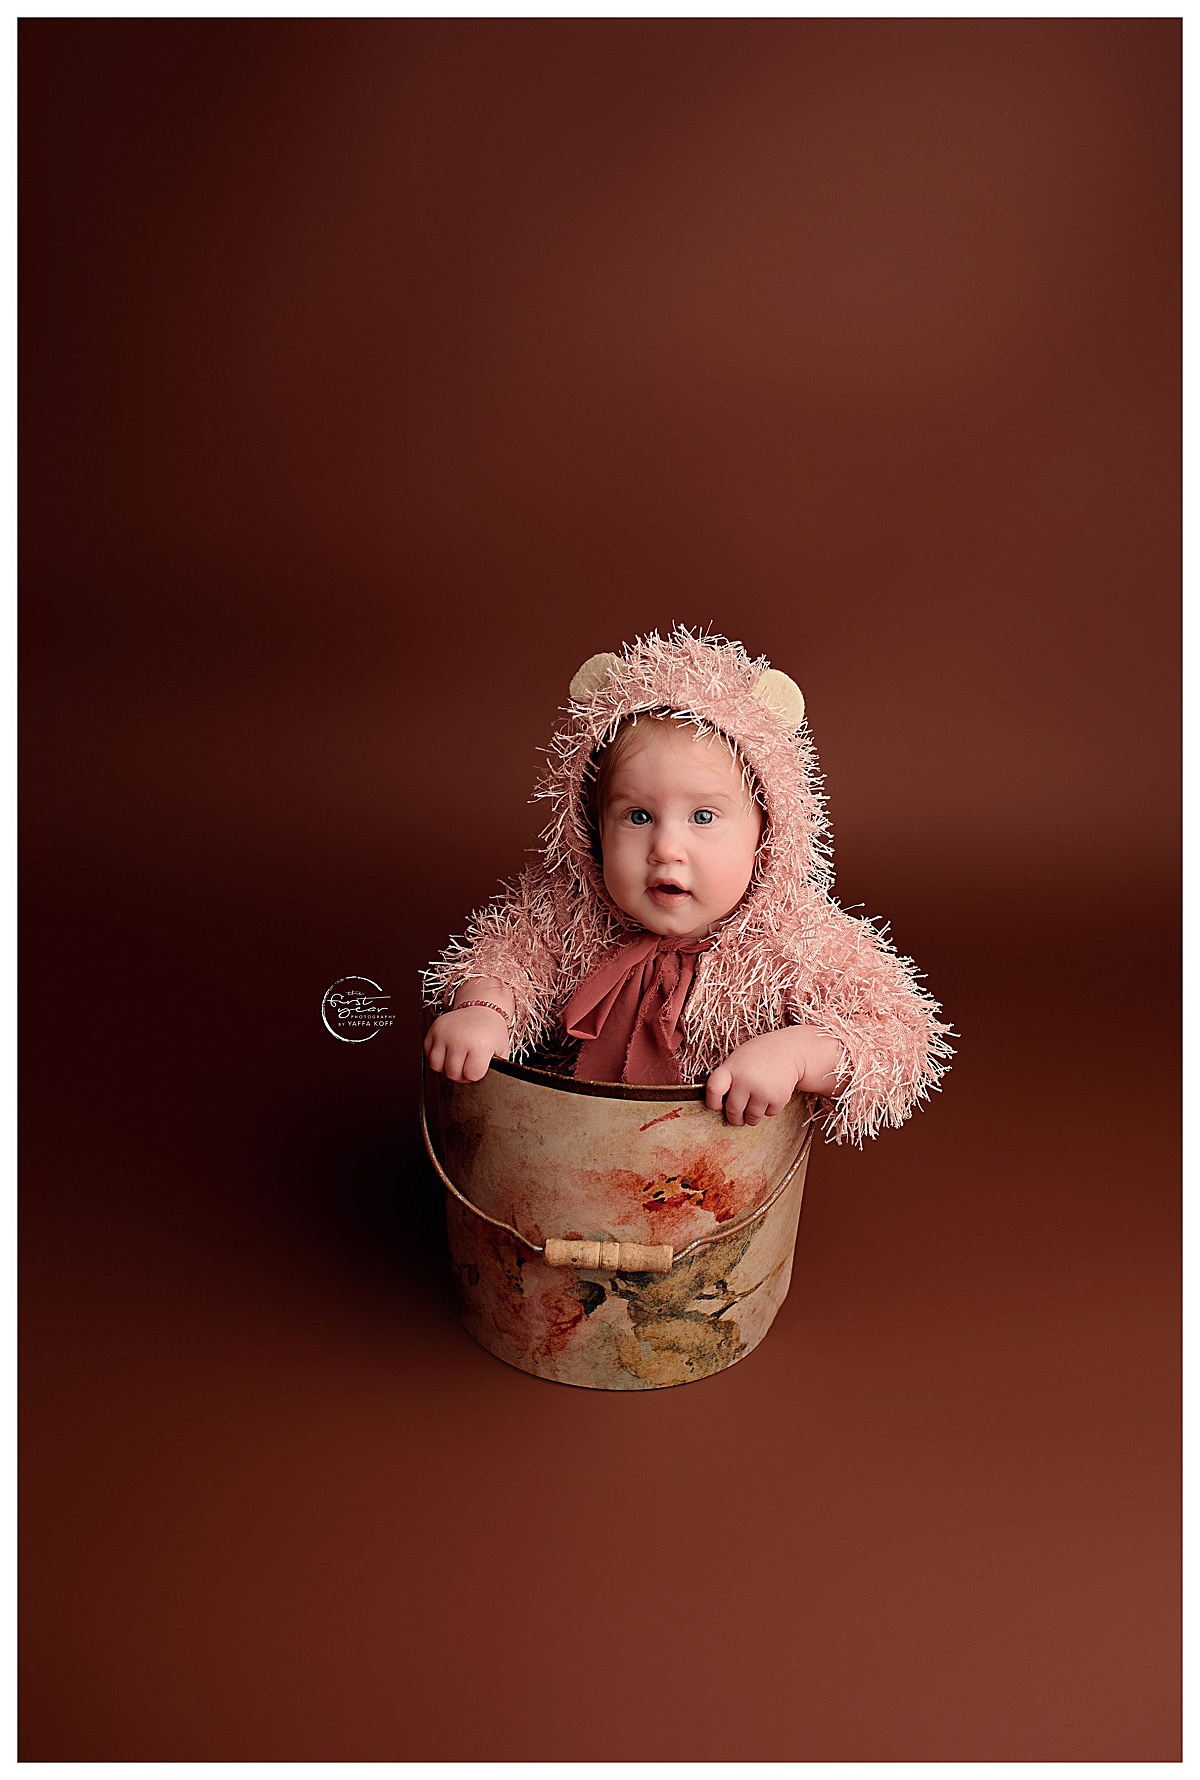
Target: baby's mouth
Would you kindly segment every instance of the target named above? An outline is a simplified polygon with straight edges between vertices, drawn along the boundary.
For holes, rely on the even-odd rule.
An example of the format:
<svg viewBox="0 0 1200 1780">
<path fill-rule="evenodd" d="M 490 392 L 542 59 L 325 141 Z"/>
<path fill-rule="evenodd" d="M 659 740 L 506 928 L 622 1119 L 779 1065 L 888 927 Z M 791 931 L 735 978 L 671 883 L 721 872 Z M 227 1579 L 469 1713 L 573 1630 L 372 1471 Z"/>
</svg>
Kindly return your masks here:
<svg viewBox="0 0 1200 1780">
<path fill-rule="evenodd" d="M 668 907 L 679 905 L 690 896 L 690 892 L 681 886 L 669 881 L 651 883 L 648 893 L 659 906 Z"/>
</svg>

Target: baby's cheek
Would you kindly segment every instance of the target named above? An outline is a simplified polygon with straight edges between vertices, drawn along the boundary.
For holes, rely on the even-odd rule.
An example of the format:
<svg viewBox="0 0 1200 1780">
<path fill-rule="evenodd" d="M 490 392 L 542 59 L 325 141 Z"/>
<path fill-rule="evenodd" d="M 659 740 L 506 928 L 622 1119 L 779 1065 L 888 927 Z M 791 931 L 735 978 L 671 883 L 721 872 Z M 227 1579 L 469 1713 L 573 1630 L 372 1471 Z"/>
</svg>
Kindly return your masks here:
<svg viewBox="0 0 1200 1780">
<path fill-rule="evenodd" d="M 618 907 L 624 908 L 629 892 L 630 866 L 624 850 L 617 844 L 612 844 L 602 852 L 601 864 L 602 878 L 606 889 Z"/>
</svg>

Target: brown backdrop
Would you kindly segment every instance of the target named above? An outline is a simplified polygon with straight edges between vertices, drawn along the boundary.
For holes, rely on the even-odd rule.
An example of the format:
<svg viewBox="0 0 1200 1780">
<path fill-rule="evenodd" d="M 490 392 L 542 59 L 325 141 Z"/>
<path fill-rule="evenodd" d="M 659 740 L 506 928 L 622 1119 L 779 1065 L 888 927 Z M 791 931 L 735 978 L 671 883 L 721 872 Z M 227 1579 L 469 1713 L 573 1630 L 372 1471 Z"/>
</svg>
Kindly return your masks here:
<svg viewBox="0 0 1200 1780">
<path fill-rule="evenodd" d="M 1176 19 L 782 21 L 39 21 L 23 23 L 23 879 L 24 1757 L 28 1759 L 1176 1760 L 1176 909 L 1180 26 Z M 437 1194 L 414 1140 L 416 971 L 535 839 L 527 796 L 570 674 L 585 655 L 672 620 L 713 623 L 800 679 L 830 787 L 842 902 L 888 917 L 962 1035 L 946 1091 L 901 1133 L 814 1159 L 791 1298 L 760 1353 L 696 1388 L 618 1397 L 553 1387 L 504 1368 L 459 1332 L 446 1274 Z M 327 985 L 365 972 L 395 997 L 397 1028 L 362 1046 L 335 1043 L 317 1017 Z"/>
</svg>

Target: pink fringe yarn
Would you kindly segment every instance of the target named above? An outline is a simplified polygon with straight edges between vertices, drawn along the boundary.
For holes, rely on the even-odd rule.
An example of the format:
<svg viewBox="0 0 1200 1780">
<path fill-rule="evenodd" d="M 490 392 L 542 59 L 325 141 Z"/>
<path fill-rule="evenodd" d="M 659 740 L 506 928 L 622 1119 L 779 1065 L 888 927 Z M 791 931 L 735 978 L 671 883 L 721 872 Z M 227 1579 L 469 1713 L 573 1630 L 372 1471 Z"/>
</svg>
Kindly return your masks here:
<svg viewBox="0 0 1200 1780">
<path fill-rule="evenodd" d="M 740 1042 L 790 1023 L 808 1023 L 839 1040 L 849 1079 L 826 1109 L 826 1133 L 832 1140 L 858 1142 L 902 1121 L 938 1086 L 952 1052 L 938 1005 L 921 987 L 916 970 L 869 921 L 851 916 L 832 899 L 828 827 L 818 766 L 806 724 L 794 731 L 752 696 L 755 682 L 770 664 L 722 638 L 677 627 L 667 639 L 653 633 L 626 646 L 608 681 L 585 703 L 572 702 L 549 750 L 549 766 L 534 794 L 551 805 L 541 858 L 472 918 L 465 938 L 454 940 L 423 975 L 427 1002 L 445 1005 L 468 978 L 490 975 L 510 985 L 516 1002 L 511 1055 L 519 1061 L 553 1034 L 559 1011 L 608 948 L 637 929 L 609 900 L 592 853 L 582 793 L 590 762 L 624 718 L 649 711 L 673 710 L 706 734 L 717 730 L 733 741 L 756 780 L 768 814 L 753 881 L 742 903 L 724 920 L 719 944 L 702 958 L 684 1014 L 686 1036 L 679 1058 L 685 1081 L 702 1081 Z"/>
</svg>

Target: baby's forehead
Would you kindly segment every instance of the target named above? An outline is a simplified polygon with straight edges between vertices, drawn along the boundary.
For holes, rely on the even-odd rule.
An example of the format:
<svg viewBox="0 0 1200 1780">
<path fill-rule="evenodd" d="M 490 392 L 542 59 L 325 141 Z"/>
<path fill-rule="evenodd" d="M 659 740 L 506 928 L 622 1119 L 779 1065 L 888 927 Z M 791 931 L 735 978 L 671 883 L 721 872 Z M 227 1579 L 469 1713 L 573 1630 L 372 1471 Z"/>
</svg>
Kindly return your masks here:
<svg viewBox="0 0 1200 1780">
<path fill-rule="evenodd" d="M 729 742 L 717 732 L 701 733 L 689 725 L 659 720 L 644 722 L 632 727 L 618 760 L 614 764 L 607 788 L 609 797 L 620 795 L 623 784 L 653 780 L 695 782 L 739 797 L 747 795 L 743 770 Z"/>
</svg>

